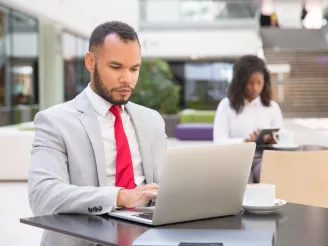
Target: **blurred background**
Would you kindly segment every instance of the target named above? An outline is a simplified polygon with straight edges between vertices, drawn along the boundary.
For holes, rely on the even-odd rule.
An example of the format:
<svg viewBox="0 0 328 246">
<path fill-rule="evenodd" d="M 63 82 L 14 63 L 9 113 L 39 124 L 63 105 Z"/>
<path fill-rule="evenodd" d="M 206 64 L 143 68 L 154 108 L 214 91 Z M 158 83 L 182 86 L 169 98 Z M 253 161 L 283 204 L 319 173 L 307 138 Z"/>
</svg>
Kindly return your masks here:
<svg viewBox="0 0 328 246">
<path fill-rule="evenodd" d="M 240 56 L 250 54 L 256 55 L 265 60 L 270 71 L 273 85 L 273 97 L 279 104 L 282 110 L 286 127 L 296 132 L 296 142 L 302 144 L 320 144 L 328 147 L 328 0 L 59 0 L 0 0 L 0 181 L 10 181 L 10 183 L 0 183 L 0 191 L 2 195 L 0 206 L 1 211 L 9 211 L 2 219 L 0 227 L 7 230 L 0 230 L 1 245 L 35 245 L 39 242 L 41 230 L 24 226 L 18 223 L 20 217 L 26 217 L 31 215 L 28 204 L 26 183 L 31 144 L 33 139 L 33 118 L 38 111 L 72 99 L 86 87 L 89 81 L 89 75 L 84 65 L 84 55 L 88 48 L 88 39 L 91 32 L 96 26 L 106 21 L 117 20 L 127 22 L 138 31 L 142 48 L 143 63 L 138 84 L 131 100 L 159 111 L 166 121 L 166 130 L 172 146 L 185 138 L 176 135 L 178 124 L 197 123 L 208 124 L 203 129 L 202 138 L 192 139 L 192 132 L 188 136 L 188 140 L 211 141 L 211 128 L 218 103 L 227 95 L 227 88 L 231 80 L 233 64 Z"/>
<path fill-rule="evenodd" d="M 153 78 L 153 83 L 164 78 L 171 81 L 164 89 L 171 91 L 166 96 L 172 96 L 174 105 L 168 106 L 163 99 L 161 104 L 154 102 L 158 94 L 155 87 L 140 85 L 144 90 L 152 89 L 154 93 L 144 103 L 166 114 L 173 114 L 185 109 L 213 110 L 226 95 L 226 90 L 232 75 L 232 66 L 237 57 L 247 54 L 255 54 L 266 60 L 273 79 L 274 99 L 280 104 L 285 117 L 328 117 L 327 81 L 328 69 L 328 48 L 327 37 L 328 1 L 320 0 L 239 0 L 92 0 L 52 0 L 48 1 L 36 0 L 0 0 L 0 126 L 31 121 L 38 110 L 72 99 L 87 86 L 89 76 L 84 65 L 84 55 L 88 47 L 88 38 L 93 28 L 100 23 L 110 20 L 120 20 L 129 23 L 139 32 L 145 64 L 155 62 L 157 66 L 167 66 L 163 76 L 150 75 L 150 69 L 144 70 L 140 78 L 140 84 L 147 78 Z"/>
</svg>

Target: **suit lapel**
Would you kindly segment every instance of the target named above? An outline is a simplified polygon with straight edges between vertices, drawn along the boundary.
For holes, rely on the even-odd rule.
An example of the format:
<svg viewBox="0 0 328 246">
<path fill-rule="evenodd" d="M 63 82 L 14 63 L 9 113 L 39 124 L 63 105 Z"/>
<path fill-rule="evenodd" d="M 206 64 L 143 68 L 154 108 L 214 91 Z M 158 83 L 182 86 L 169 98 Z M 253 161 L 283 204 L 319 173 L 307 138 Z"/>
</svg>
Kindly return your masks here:
<svg viewBox="0 0 328 246">
<path fill-rule="evenodd" d="M 148 138 L 148 136 L 145 121 L 142 117 L 142 113 L 138 113 L 138 108 L 132 103 L 130 102 L 125 106 L 127 111 L 131 118 L 135 131 L 138 141 L 140 154 L 141 154 L 143 170 L 145 175 L 146 181 L 149 185 L 149 183 L 153 183 L 153 171 L 152 158 L 150 144 Z"/>
<path fill-rule="evenodd" d="M 97 116 L 88 99 L 84 90 L 77 98 L 77 110 L 82 113 L 79 118 L 89 138 L 94 152 L 96 162 L 99 184 L 101 186 L 105 186 L 107 185 L 105 173 L 105 156 L 101 133 L 99 124 L 97 120 Z"/>
</svg>

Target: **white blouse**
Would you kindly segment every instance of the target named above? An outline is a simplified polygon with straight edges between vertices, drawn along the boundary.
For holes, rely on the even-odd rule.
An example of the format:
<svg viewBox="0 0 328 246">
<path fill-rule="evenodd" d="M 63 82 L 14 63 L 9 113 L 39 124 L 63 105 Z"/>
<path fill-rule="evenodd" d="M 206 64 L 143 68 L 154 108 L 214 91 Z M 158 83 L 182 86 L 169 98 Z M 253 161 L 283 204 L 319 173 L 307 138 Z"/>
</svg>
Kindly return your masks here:
<svg viewBox="0 0 328 246">
<path fill-rule="evenodd" d="M 231 108 L 229 99 L 227 98 L 223 99 L 219 104 L 217 109 L 215 118 L 214 122 L 214 126 L 213 139 L 215 143 L 237 143 L 242 142 L 254 131 L 258 129 L 273 128 L 283 128 L 283 118 L 280 107 L 275 101 L 271 101 L 271 105 L 268 107 L 264 107 L 259 96 L 251 102 L 246 101 L 243 109 L 238 115 L 235 110 Z"/>
</svg>

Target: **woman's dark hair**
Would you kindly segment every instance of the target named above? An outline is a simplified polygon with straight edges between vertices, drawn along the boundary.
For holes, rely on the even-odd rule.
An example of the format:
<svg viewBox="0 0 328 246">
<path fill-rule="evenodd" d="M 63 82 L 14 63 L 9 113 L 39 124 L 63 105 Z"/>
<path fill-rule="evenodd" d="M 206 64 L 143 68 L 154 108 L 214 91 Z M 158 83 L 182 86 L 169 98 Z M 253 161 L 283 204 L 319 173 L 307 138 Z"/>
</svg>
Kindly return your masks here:
<svg viewBox="0 0 328 246">
<path fill-rule="evenodd" d="M 270 106 L 272 95 L 270 76 L 264 61 L 258 57 L 253 55 L 248 55 L 240 57 L 235 63 L 233 70 L 233 77 L 228 89 L 228 96 L 230 103 L 231 107 L 238 113 L 239 113 L 243 110 L 245 98 L 245 94 L 248 81 L 251 75 L 256 72 L 261 72 L 264 76 L 264 87 L 260 95 L 262 103 L 266 107 Z"/>
</svg>

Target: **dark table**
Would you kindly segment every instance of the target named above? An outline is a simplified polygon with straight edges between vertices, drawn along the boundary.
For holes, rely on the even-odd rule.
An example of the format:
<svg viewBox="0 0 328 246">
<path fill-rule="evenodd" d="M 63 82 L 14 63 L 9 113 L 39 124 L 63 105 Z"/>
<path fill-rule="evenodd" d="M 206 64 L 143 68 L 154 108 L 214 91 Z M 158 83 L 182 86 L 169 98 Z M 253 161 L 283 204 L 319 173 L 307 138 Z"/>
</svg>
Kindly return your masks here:
<svg viewBox="0 0 328 246">
<path fill-rule="evenodd" d="M 315 151 L 324 150 L 328 150 L 328 147 L 323 146 L 319 145 L 300 145 L 300 147 L 296 149 L 291 150 L 285 149 L 287 150 L 277 149 L 273 148 L 272 145 L 261 145 L 256 147 L 256 151 L 255 154 L 254 159 L 261 159 L 263 155 L 264 151 L 268 150 L 281 151 Z"/>
<path fill-rule="evenodd" d="M 191 229 L 216 230 L 221 233 L 225 230 L 244 231 L 271 230 L 274 235 L 274 240 L 264 245 L 285 246 L 321 246 L 328 245 L 328 209 L 301 205 L 293 204 L 288 204 L 275 213 L 264 215 L 260 215 L 244 212 L 239 215 L 235 216 L 182 223 L 157 227 L 151 227 L 112 218 L 106 215 L 102 216 L 78 215 L 53 215 L 21 219 L 21 223 L 37 227 L 88 240 L 103 245 L 119 245 L 117 244 L 131 245 L 136 239 L 149 230 L 168 229 L 180 230 L 185 229 Z"/>
</svg>

